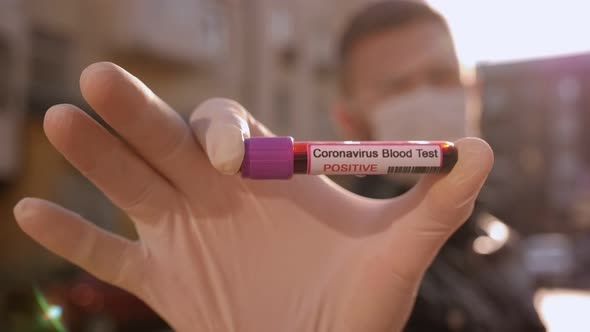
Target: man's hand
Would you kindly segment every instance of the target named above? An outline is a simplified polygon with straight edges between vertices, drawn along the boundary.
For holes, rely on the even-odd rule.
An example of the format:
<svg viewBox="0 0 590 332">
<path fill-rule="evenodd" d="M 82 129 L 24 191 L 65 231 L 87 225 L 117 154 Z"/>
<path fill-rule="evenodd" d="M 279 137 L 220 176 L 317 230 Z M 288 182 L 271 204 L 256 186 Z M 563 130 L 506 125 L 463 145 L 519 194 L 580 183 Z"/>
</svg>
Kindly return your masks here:
<svg viewBox="0 0 590 332">
<path fill-rule="evenodd" d="M 80 84 L 83 96 L 93 108 L 119 135 L 113 135 L 76 106 L 59 104 L 47 111 L 44 126 L 49 140 L 62 154 L 134 221 L 140 239 L 135 243 L 99 229 L 78 215 L 46 201 L 30 198 L 24 199 L 15 206 L 15 214 L 21 228 L 39 243 L 104 280 L 132 292 L 152 307 L 178 331 L 388 331 L 401 329 L 409 313 L 422 275 L 442 245 L 470 214 L 476 197 L 492 165 L 492 153 L 487 144 L 477 138 L 458 141 L 459 162 L 447 176 L 428 176 L 406 195 L 392 200 L 372 200 L 349 193 L 322 176 L 298 176 L 288 181 L 247 181 L 236 175 L 243 156 L 243 138 L 271 134 L 236 102 L 220 99 L 207 101 L 195 110 L 189 125 L 136 78 L 113 64 L 99 62 L 83 71 Z"/>
</svg>

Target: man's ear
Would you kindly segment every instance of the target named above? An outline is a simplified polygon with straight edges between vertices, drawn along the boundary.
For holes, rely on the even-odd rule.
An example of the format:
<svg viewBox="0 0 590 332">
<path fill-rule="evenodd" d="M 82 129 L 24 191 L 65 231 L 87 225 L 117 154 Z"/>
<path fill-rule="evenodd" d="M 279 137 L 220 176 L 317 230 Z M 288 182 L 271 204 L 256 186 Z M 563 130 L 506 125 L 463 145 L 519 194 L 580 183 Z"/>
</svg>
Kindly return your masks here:
<svg viewBox="0 0 590 332">
<path fill-rule="evenodd" d="M 366 125 L 362 119 L 350 107 L 348 103 L 340 99 L 335 102 L 332 106 L 330 113 L 332 120 L 335 125 L 338 134 L 344 139 L 361 140 L 366 139 Z"/>
</svg>

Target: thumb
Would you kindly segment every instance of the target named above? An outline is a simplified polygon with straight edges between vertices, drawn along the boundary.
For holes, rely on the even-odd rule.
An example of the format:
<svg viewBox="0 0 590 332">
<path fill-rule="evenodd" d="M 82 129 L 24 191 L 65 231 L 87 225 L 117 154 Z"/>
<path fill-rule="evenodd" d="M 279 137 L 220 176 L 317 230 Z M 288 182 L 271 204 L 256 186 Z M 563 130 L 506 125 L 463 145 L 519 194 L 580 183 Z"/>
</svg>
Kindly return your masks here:
<svg viewBox="0 0 590 332">
<path fill-rule="evenodd" d="M 190 125 L 195 136 L 207 155 L 213 167 L 223 174 L 234 174 L 238 172 L 240 168 L 244 154 L 244 139 L 252 136 L 271 136 L 270 131 L 252 117 L 244 107 L 237 102 L 229 99 L 219 98 L 214 98 L 206 101 L 196 108 L 190 118 Z"/>
<path fill-rule="evenodd" d="M 416 190 L 424 192 L 424 197 L 416 210 L 417 215 L 420 221 L 416 223 L 417 227 L 427 232 L 440 232 L 448 237 L 468 218 L 472 211 L 476 199 L 493 165 L 493 152 L 485 141 L 475 138 L 465 138 L 455 143 L 459 156 L 457 164 L 448 175 L 433 183 L 432 178 L 425 178 Z"/>
<path fill-rule="evenodd" d="M 391 243 L 397 249 L 406 248 L 394 259 L 400 263 L 399 270 L 409 279 L 420 276 L 432 261 L 440 248 L 452 234 L 456 230 L 465 222 L 472 212 L 475 201 L 493 165 L 493 154 L 491 149 L 485 141 L 475 138 L 464 138 L 455 143 L 458 150 L 458 162 L 450 173 L 442 178 L 435 176 L 425 178 L 404 198 L 415 205 L 414 209 L 392 227 L 392 239 Z M 404 256 L 404 252 L 412 252 L 412 258 Z"/>
</svg>

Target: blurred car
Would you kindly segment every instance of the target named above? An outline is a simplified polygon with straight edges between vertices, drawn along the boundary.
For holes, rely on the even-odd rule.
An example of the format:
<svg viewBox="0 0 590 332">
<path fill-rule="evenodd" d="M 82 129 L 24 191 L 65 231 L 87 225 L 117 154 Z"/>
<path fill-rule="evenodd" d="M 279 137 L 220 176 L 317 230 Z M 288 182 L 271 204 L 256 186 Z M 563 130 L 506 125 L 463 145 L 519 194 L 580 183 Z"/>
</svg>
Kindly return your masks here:
<svg viewBox="0 0 590 332">
<path fill-rule="evenodd" d="M 50 283 L 41 288 L 47 302 L 52 304 L 54 308 L 59 308 L 62 324 L 71 332 L 131 332 L 144 331 L 142 332 L 162 331 L 168 328 L 165 322 L 151 309 L 145 304 L 134 296 L 123 290 L 105 283 L 85 273 L 81 274 L 72 280 Z"/>
<path fill-rule="evenodd" d="M 524 261 L 526 269 L 535 277 L 539 286 L 544 287 L 552 286 L 561 287 L 566 286 L 575 270 L 576 263 L 575 258 L 574 247 L 572 241 L 568 236 L 558 233 L 544 233 L 542 234 L 532 235 L 525 239 L 524 244 Z"/>
</svg>

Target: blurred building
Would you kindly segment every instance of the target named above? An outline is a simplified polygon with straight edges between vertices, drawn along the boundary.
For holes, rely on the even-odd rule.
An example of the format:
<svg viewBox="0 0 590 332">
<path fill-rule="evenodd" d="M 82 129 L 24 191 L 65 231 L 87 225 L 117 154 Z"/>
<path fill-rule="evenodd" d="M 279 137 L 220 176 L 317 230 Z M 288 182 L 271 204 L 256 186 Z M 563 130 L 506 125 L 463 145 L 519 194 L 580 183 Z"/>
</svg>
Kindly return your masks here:
<svg viewBox="0 0 590 332">
<path fill-rule="evenodd" d="M 319 1 L 258 0 L 254 1 L 234 1 L 242 14 L 235 25 L 243 27 L 235 37 L 244 44 L 245 60 L 241 98 L 254 114 L 278 133 L 292 135 L 300 139 L 333 139 L 335 135 L 328 112 L 336 93 L 336 65 L 334 61 L 334 50 L 342 26 L 353 10 L 366 1 Z"/>
<path fill-rule="evenodd" d="M 0 74 L 0 130 L 0 211 L 3 221 L 0 225 L 0 291 L 6 287 L 2 282 L 8 279 L 14 280 L 19 278 L 18 273 L 11 273 L 12 269 L 19 269 L 20 273 L 24 273 L 27 264 L 23 264 L 21 260 L 35 256 L 35 247 L 24 241 L 28 241 L 12 220 L 12 207 L 15 200 L 15 196 L 21 194 L 27 186 L 27 181 L 34 178 L 23 179 L 26 172 L 25 160 L 30 160 L 26 155 L 27 146 L 24 141 L 25 134 L 25 114 L 26 92 L 29 84 L 28 75 L 30 47 L 24 11 L 19 0 L 7 0 L 0 2 Z M 41 191 L 47 181 L 39 179 L 38 186 Z M 51 165 L 47 162 L 46 166 L 50 169 Z"/>
<path fill-rule="evenodd" d="M 80 71 L 89 63 L 106 60 L 118 63 L 146 82 L 154 91 L 181 113 L 187 115 L 202 101 L 213 96 L 231 97 L 242 101 L 256 116 L 276 131 L 311 138 L 321 136 L 330 137 L 331 129 L 326 112 L 334 92 L 334 64 L 332 55 L 333 45 L 343 21 L 361 1 L 356 0 L 319 2 L 315 1 L 261 0 L 176 0 L 164 2 L 153 0 L 134 0 L 122 2 L 113 0 L 81 2 L 70 0 L 25 0 L 24 10 L 30 32 L 32 61 L 32 101 L 42 110 L 48 105 L 65 100 L 80 99 L 77 82 Z"/>
<path fill-rule="evenodd" d="M 12 15 L 12 13 L 19 12 L 18 0 L 0 2 L 0 71 L 1 75 L 0 80 L 0 181 L 8 179 L 18 172 L 19 148 L 19 125 L 22 119 L 22 111 L 25 100 L 27 59 L 28 46 L 23 15 Z"/>
<path fill-rule="evenodd" d="M 590 122 L 590 116 L 587 110 L 590 106 L 590 54 L 479 66 L 478 73 L 483 87 L 482 116 L 483 134 L 495 151 L 496 158 L 495 165 L 482 195 L 495 213 L 524 234 L 544 232 L 590 232 L 590 157 L 587 146 L 589 136 L 586 128 Z"/>
</svg>

